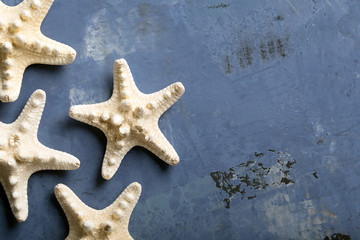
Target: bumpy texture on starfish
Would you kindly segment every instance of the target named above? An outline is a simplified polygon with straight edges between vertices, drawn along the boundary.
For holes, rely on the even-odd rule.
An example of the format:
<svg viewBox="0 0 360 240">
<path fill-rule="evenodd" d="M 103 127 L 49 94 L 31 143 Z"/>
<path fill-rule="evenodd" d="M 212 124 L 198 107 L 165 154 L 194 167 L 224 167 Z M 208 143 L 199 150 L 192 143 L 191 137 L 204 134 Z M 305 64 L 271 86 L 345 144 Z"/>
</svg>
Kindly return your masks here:
<svg viewBox="0 0 360 240">
<path fill-rule="evenodd" d="M 125 154 L 133 147 L 138 145 L 146 148 L 152 152 L 168 164 L 174 165 L 179 162 L 179 158 L 176 152 L 172 146 L 163 135 L 158 126 L 158 120 L 161 115 L 182 96 L 185 90 L 184 86 L 179 82 L 173 84 L 158 92 L 151 94 L 146 94 L 142 93 L 137 89 L 128 65 L 124 59 L 114 61 L 114 85 L 112 97 L 108 101 L 98 104 L 71 106 L 69 115 L 73 118 L 99 128 L 104 132 L 107 137 L 107 147 L 102 166 L 102 175 L 104 179 L 111 179 L 117 170 Z"/>
<path fill-rule="evenodd" d="M 64 65 L 73 62 L 76 56 L 75 50 L 68 46 L 45 37 L 41 32 L 40 28 L 41 24 L 52 4 L 54 0 L 25 0 L 15 7 L 10 7 L 0 1 L 0 100 L 4 102 L 12 102 L 18 99 L 22 82 L 23 73 L 26 67 L 34 63 L 57 65 Z"/>
<path fill-rule="evenodd" d="M 46 97 L 45 92 L 41 90 L 37 90 L 32 95 L 17 120 L 11 124 L 5 124 L 0 121 L 0 181 L 4 188 L 12 210 L 16 218 L 20 222 L 25 221 L 28 215 L 28 205 L 27 186 L 29 177 L 35 172 L 42 170 L 68 170 L 77 169 L 80 165 L 79 160 L 73 156 L 69 154 L 51 149 L 44 146 L 38 141 L 37 136 L 38 128 L 44 107 Z"/>
<path fill-rule="evenodd" d="M 96 240 L 100 239 L 105 240 L 128 240 L 133 239 L 128 231 L 128 227 L 131 214 L 141 194 L 141 185 L 135 182 L 129 185 L 111 205 L 102 210 L 93 209 L 84 204 L 68 187 L 62 184 L 58 184 L 55 188 L 55 193 L 56 197 L 64 211 L 68 220 L 69 226 L 69 234 L 66 240 L 77 240 L 81 239 L 85 240 Z"/>
</svg>

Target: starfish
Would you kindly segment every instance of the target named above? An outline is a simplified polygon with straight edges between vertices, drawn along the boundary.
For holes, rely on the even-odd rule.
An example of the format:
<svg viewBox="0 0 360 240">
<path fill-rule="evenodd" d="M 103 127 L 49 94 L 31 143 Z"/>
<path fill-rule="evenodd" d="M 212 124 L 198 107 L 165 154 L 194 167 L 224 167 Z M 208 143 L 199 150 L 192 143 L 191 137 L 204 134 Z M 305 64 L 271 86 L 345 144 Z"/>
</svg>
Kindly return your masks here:
<svg viewBox="0 0 360 240">
<path fill-rule="evenodd" d="M 128 227 L 131 214 L 141 194 L 141 185 L 135 182 L 129 185 L 111 205 L 102 210 L 98 210 L 91 208 L 86 205 L 66 186 L 62 184 L 58 184 L 55 188 L 55 193 L 56 197 L 64 211 L 68 220 L 69 226 L 69 233 L 66 240 L 76 240 L 80 239 L 85 240 L 100 239 L 107 240 L 111 239 L 128 240 L 133 239 L 128 231 Z"/>
<path fill-rule="evenodd" d="M 22 112 L 16 121 L 10 124 L 5 124 L 0 121 L 0 181 L 7 195 L 13 213 L 19 222 L 25 221 L 28 215 L 28 204 L 27 187 L 29 177 L 35 172 L 42 170 L 68 170 L 77 169 L 80 165 L 79 160 L 73 156 L 69 154 L 51 149 L 46 147 L 39 142 L 37 138 L 37 131 L 45 104 L 46 93 L 41 90 L 37 90 L 32 95 L 28 101 Z"/>
<path fill-rule="evenodd" d="M 6 5 L 0 1 L 0 100 L 3 102 L 12 102 L 18 99 L 20 91 L 24 71 L 27 66 L 37 63 L 43 64 L 60 65 L 69 64 L 74 61 L 76 54 L 75 50 L 68 46 L 45 37 L 41 32 L 40 27 L 42 22 L 50 8 L 54 0 L 25 0 L 16 6 L 12 7 Z"/>
<path fill-rule="evenodd" d="M 107 138 L 107 145 L 102 167 L 102 177 L 107 180 L 111 179 L 117 170 L 123 158 L 129 150 L 135 146 L 141 146 L 146 148 L 170 165 L 176 165 L 179 161 L 179 157 L 174 149 L 159 129 L 158 122 L 161 115 L 182 96 L 185 90 L 184 86 L 179 82 L 173 84 L 155 93 L 147 94 L 140 92 L 136 86 L 127 62 L 123 59 L 119 59 L 114 62 L 114 84 L 112 96 L 109 100 L 96 104 L 71 106 L 69 113 L 70 117 L 101 129 L 105 134 Z"/>
</svg>

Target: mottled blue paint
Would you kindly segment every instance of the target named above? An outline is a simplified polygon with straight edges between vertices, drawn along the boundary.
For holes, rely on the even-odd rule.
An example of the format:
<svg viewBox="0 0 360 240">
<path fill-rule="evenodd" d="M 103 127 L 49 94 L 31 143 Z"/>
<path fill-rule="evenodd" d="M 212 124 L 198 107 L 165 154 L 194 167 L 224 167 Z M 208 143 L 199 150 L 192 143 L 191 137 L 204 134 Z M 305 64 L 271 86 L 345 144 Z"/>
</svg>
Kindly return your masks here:
<svg viewBox="0 0 360 240">
<path fill-rule="evenodd" d="M 31 66 L 25 72 L 20 98 L 14 103 L 0 103 L 0 120 L 7 123 L 14 120 L 33 91 L 40 88 L 47 92 L 47 102 L 39 131 L 39 140 L 47 146 L 71 153 L 81 159 L 81 167 L 75 171 L 45 171 L 34 174 L 29 181 L 29 217 L 25 223 L 17 223 L 12 215 L 4 191 L 0 189 L 0 237 L 6 239 L 64 239 L 68 232 L 67 221 L 53 194 L 53 188 L 58 183 L 65 183 L 88 205 L 95 208 L 103 208 L 109 205 L 128 184 L 136 180 L 143 185 L 143 193 L 130 221 L 130 232 L 135 239 L 318 239 L 350 236 L 359 240 L 360 198 L 360 88 L 360 51 L 359 8 L 357 0 L 276 0 L 272 1 L 198 0 L 136 0 L 132 1 L 96 0 L 56 0 L 41 28 L 45 35 L 74 47 L 79 53 L 74 63 L 67 66 Z M 147 93 L 156 91 L 176 81 L 182 81 L 186 88 L 186 94 L 160 118 L 159 126 L 180 155 L 181 161 L 177 167 L 168 166 L 144 148 L 135 148 L 127 154 L 114 178 L 108 182 L 101 179 L 100 169 L 107 139 L 101 131 L 70 119 L 67 114 L 71 104 L 98 102 L 109 99 L 112 89 L 112 61 L 122 57 L 128 61 L 139 89 Z M 264 153 L 269 149 L 275 149 L 289 154 L 296 162 L 289 171 L 293 184 L 283 184 L 256 192 L 256 198 L 248 199 L 236 194 L 231 200 L 231 206 L 228 210 L 223 203 L 224 193 L 215 184 L 209 173 L 222 171 L 254 159 L 253 152 Z M 20 0 L 3 0 L 15 6 Z M 262 163 L 269 168 L 275 164 L 270 161 Z"/>
</svg>

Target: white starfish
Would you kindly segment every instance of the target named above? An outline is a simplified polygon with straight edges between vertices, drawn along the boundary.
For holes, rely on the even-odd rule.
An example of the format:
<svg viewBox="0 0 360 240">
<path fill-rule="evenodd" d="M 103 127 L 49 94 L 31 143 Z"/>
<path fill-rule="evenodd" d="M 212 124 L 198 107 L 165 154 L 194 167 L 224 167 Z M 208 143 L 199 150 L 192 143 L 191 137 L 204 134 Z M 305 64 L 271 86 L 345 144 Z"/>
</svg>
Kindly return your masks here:
<svg viewBox="0 0 360 240">
<path fill-rule="evenodd" d="M 62 184 L 58 184 L 55 188 L 55 193 L 56 197 L 64 211 L 68 220 L 69 228 L 69 233 L 66 240 L 96 240 L 100 239 L 105 240 L 129 240 L 133 239 L 128 231 L 128 227 L 131 214 L 141 194 L 141 185 L 135 182 L 129 185 L 111 205 L 102 210 L 98 210 L 91 208 L 86 205 L 66 186 Z"/>
<path fill-rule="evenodd" d="M 158 126 L 158 120 L 160 116 L 182 96 L 185 90 L 184 86 L 179 82 L 173 84 L 158 92 L 150 94 L 145 94 L 139 91 L 135 84 L 127 62 L 123 59 L 115 60 L 114 67 L 114 84 L 113 93 L 110 99 L 105 102 L 96 104 L 72 106 L 70 109 L 69 115 L 73 118 L 99 128 L 104 132 L 107 137 L 107 147 L 102 166 L 102 175 L 104 179 L 109 179 L 113 177 L 126 153 L 133 147 L 138 145 L 146 148 L 152 152 L 168 164 L 174 165 L 179 162 L 179 158 L 176 152 L 172 146 L 163 135 Z"/>
<path fill-rule="evenodd" d="M 76 56 L 75 50 L 68 46 L 55 41 L 44 36 L 41 32 L 40 27 L 42 22 L 50 8 L 54 0 L 25 0 L 16 6 L 12 7 L 4 4 L 0 1 L 0 100 L 4 102 L 12 102 L 18 99 L 22 82 L 23 73 L 26 67 L 34 63 L 57 65 L 64 65 L 73 62 Z"/>
<path fill-rule="evenodd" d="M 0 181 L 3 186 L 9 201 L 12 210 L 16 218 L 20 222 L 25 221 L 28 215 L 28 207 L 27 186 L 29 177 L 35 172 L 42 170 L 66 170 L 77 169 L 80 165 L 79 160 L 73 156 L 69 154 L 51 149 L 46 147 L 39 142 L 37 138 L 37 131 L 45 104 L 46 93 L 41 90 L 37 90 L 32 95 L 17 120 L 11 124 L 5 124 L 0 121 Z"/>
</svg>

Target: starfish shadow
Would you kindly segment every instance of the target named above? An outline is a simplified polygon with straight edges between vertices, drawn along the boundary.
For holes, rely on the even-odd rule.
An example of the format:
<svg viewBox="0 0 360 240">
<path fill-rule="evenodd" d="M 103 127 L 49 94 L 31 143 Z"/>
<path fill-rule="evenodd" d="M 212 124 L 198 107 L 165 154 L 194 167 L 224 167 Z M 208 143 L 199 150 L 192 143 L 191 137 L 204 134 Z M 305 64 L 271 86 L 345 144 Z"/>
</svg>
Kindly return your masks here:
<svg viewBox="0 0 360 240">
<path fill-rule="evenodd" d="M 35 69 L 37 71 L 44 71 L 48 72 L 49 71 L 50 73 L 50 70 L 52 74 L 55 72 L 59 72 L 63 71 L 63 66 L 61 65 L 55 65 L 39 64 L 32 64 L 27 67 L 27 69 Z"/>
<path fill-rule="evenodd" d="M 106 138 L 105 134 L 99 129 L 94 127 L 72 119 L 68 120 L 64 123 L 64 127 L 66 127 L 71 133 L 71 131 L 75 131 L 77 129 L 84 129 L 80 131 L 87 131 L 92 133 L 96 138 L 98 143 L 100 144 L 96 147 L 98 148 L 102 148 L 101 150 L 103 154 L 101 155 L 103 156 L 106 150 L 107 139 Z M 95 182 L 97 186 L 104 184 L 107 180 L 103 179 L 101 175 L 102 159 L 101 159 L 96 163 L 97 167 L 95 168 L 100 169 L 96 179 Z"/>
<path fill-rule="evenodd" d="M 32 174 L 31 177 L 34 176 L 36 176 L 42 178 L 54 178 L 58 179 L 66 177 L 67 174 L 70 174 L 67 171 L 63 170 L 41 170 Z"/>
<path fill-rule="evenodd" d="M 64 226 L 62 228 L 63 233 L 64 231 L 64 235 L 63 239 L 67 238 L 66 237 L 66 233 L 70 232 L 69 231 L 69 225 L 67 221 L 67 218 L 64 212 L 56 198 L 55 193 L 54 195 L 54 191 L 51 195 L 50 200 L 54 206 L 55 206 L 58 211 L 60 217 L 63 224 L 60 225 Z"/>
<path fill-rule="evenodd" d="M 150 151 L 144 148 L 138 146 L 133 149 L 136 149 L 138 151 L 145 151 L 148 156 L 154 161 L 152 162 L 156 162 L 158 166 L 162 169 L 160 170 L 166 171 L 168 170 L 170 166 L 165 162 L 163 161 L 157 156 Z"/>
<path fill-rule="evenodd" d="M 67 120 L 66 121 L 63 125 L 63 126 L 67 128 L 68 128 L 69 131 L 74 131 L 74 129 L 84 129 L 84 133 L 86 131 L 92 132 L 92 134 L 96 136 L 97 140 L 104 146 L 106 146 L 107 141 L 106 138 L 105 134 L 99 129 L 87 124 L 71 119 Z M 105 149 L 105 147 L 103 148 Z"/>
<path fill-rule="evenodd" d="M 17 221 L 13 214 L 11 210 L 10 204 L 8 200 L 7 196 L 3 187 L 1 185 L 0 190 L 0 203 L 3 202 L 5 212 L 4 215 L 6 216 L 8 227 L 11 229 L 16 227 L 18 222 Z"/>
</svg>

